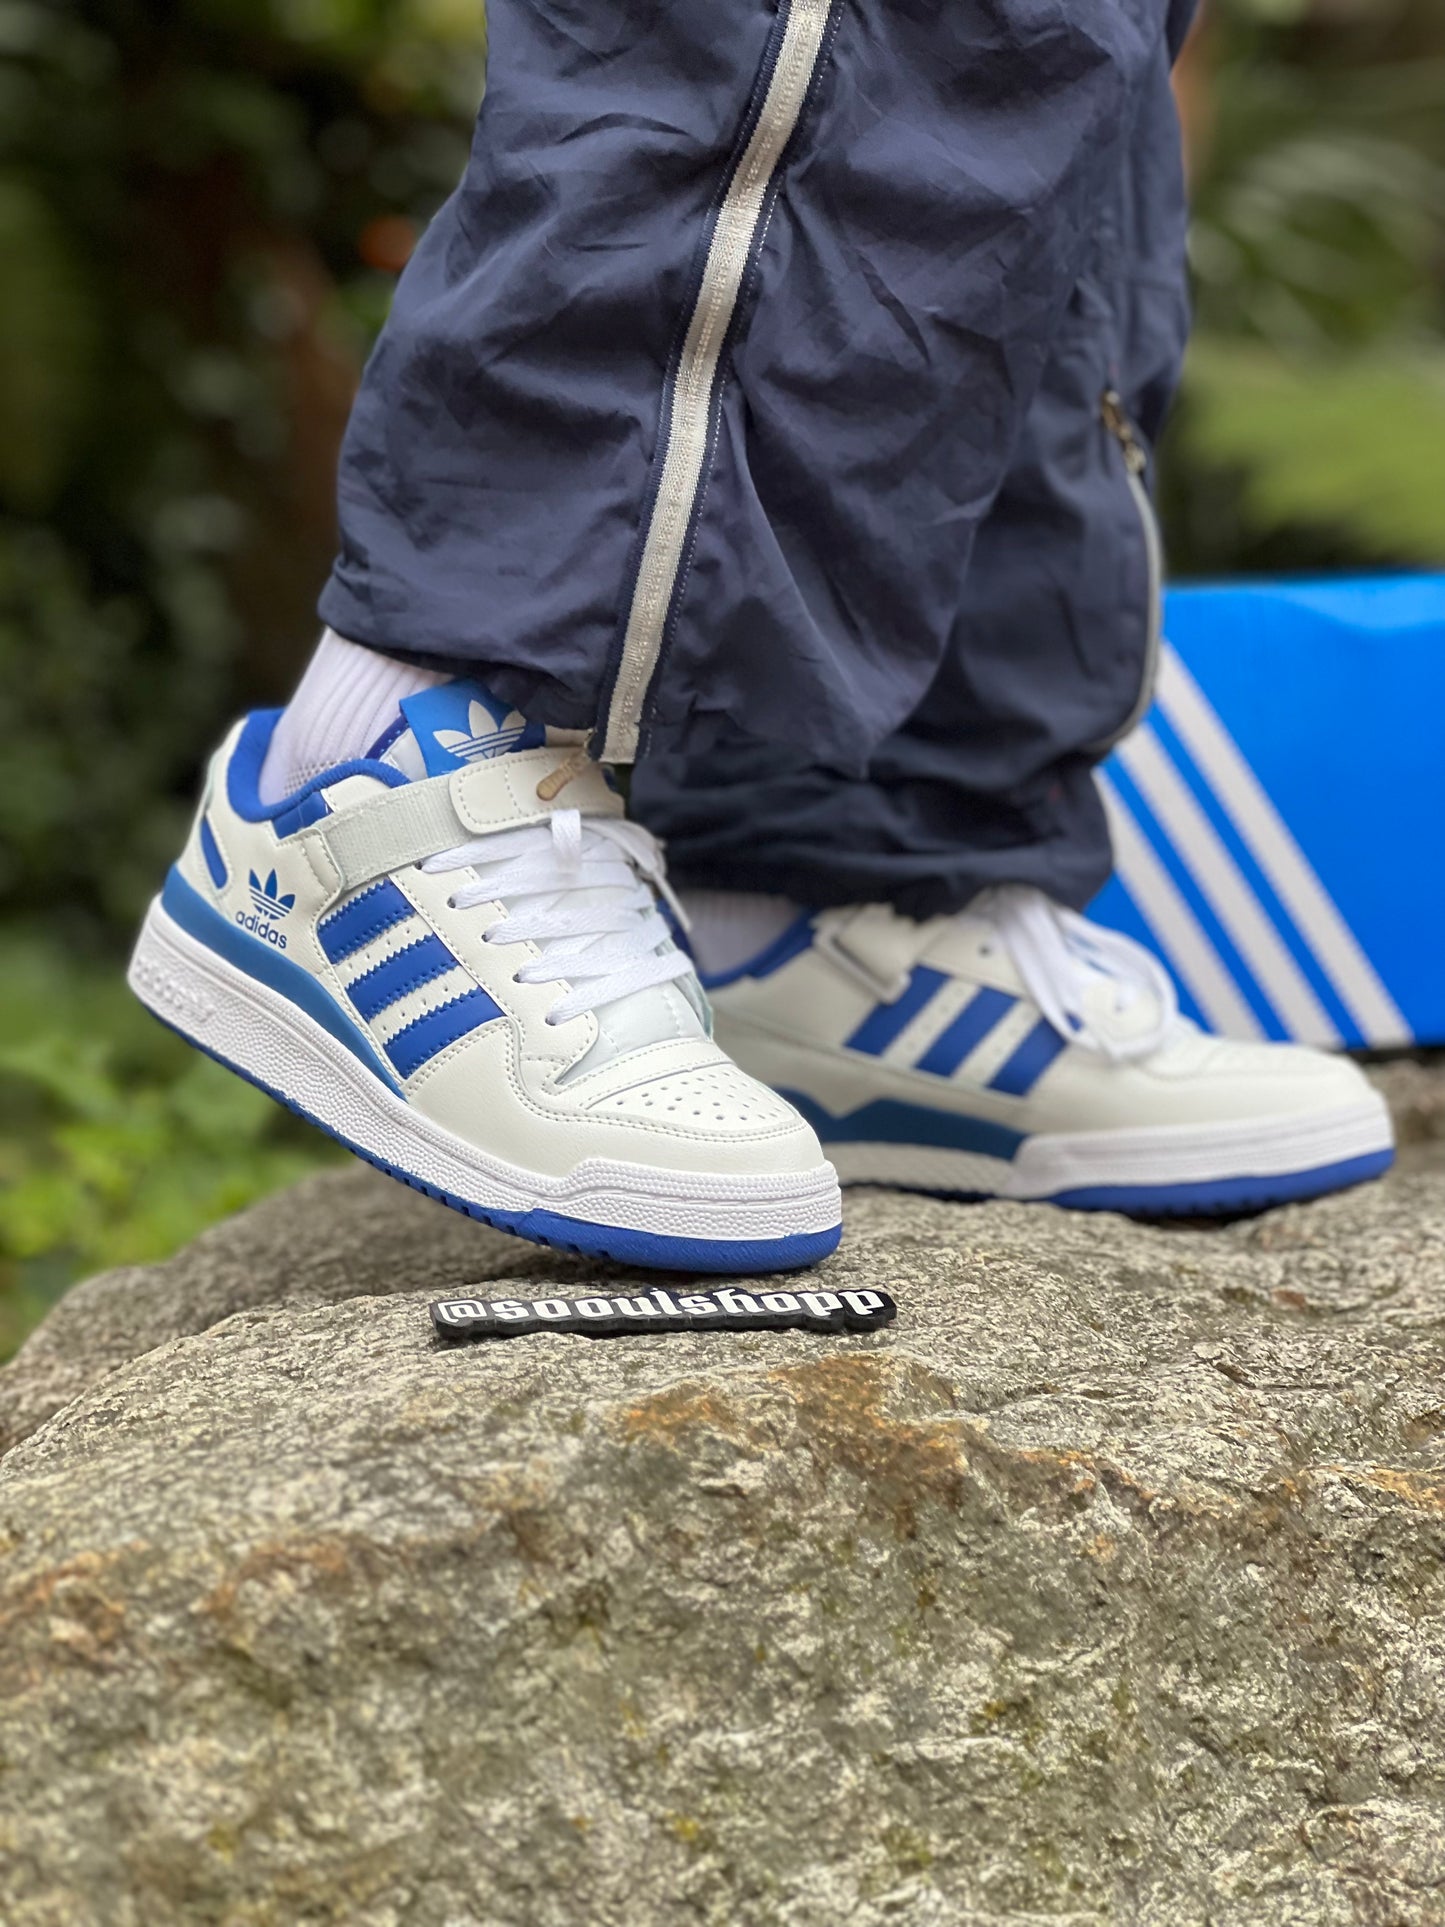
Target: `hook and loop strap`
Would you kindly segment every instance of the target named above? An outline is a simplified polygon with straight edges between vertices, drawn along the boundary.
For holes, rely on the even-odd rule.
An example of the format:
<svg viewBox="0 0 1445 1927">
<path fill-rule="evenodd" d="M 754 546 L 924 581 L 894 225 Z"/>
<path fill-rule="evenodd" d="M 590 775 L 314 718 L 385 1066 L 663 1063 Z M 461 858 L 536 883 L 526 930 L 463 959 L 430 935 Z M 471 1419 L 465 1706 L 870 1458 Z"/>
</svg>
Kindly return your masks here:
<svg viewBox="0 0 1445 1927">
<path fill-rule="evenodd" d="M 320 820 L 298 833 L 294 841 L 322 860 L 316 867 L 334 872 L 343 891 L 353 889 L 478 837 L 546 819 L 559 810 L 575 809 L 588 816 L 623 816 L 624 804 L 596 763 L 579 767 L 568 751 L 549 748 L 510 754 L 385 792 Z M 567 764 L 573 765 L 559 786 L 555 780 Z"/>
</svg>

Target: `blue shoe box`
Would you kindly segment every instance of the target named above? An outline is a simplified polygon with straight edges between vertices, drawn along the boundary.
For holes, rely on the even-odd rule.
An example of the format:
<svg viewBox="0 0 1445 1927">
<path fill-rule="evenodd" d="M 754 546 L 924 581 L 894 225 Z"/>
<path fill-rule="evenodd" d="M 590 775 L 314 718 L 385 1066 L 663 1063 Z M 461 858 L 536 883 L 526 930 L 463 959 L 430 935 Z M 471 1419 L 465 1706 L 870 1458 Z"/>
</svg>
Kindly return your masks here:
<svg viewBox="0 0 1445 1927">
<path fill-rule="evenodd" d="M 1187 1012 L 1217 1032 L 1352 1048 L 1445 1043 L 1445 574 L 1189 587 L 1169 593 L 1155 706 L 1099 773 L 1114 836 L 1116 875 L 1089 913 L 1150 945 L 1170 962 Z"/>
</svg>

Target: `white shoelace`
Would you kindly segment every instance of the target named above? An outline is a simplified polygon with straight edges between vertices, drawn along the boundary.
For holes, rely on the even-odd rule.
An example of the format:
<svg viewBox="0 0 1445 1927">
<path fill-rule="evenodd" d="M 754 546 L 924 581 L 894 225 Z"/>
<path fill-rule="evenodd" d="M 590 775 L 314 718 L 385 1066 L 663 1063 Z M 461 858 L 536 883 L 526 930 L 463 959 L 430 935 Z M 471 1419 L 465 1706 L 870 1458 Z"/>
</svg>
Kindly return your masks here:
<svg viewBox="0 0 1445 1927">
<path fill-rule="evenodd" d="M 666 881 L 661 848 L 639 824 L 605 818 L 583 818 L 578 810 L 561 810 L 545 822 L 491 834 L 425 860 L 420 867 L 430 875 L 475 867 L 479 875 L 461 886 L 449 901 L 459 911 L 500 900 L 509 914 L 483 932 L 484 941 L 507 945 L 531 940 L 545 953 L 519 967 L 514 980 L 528 985 L 567 981 L 572 988 L 553 1005 L 546 1022 L 556 1025 L 638 991 L 685 978 L 693 968 L 658 910 L 654 890 L 663 896 L 685 929 L 687 919 Z"/>
<path fill-rule="evenodd" d="M 1121 934 L 1101 928 L 1057 904 L 1035 888 L 1008 886 L 987 891 L 972 908 L 995 923 L 1031 1000 L 1060 1034 L 1117 1062 L 1143 1057 L 1161 1047 L 1179 1020 L 1176 989 L 1166 969 L 1145 948 Z M 1115 986 L 1114 1011 L 1122 1015 L 1142 997 L 1149 997 L 1156 1012 L 1155 1022 L 1123 1038 L 1096 1029 L 1084 1015 L 1085 993 L 1103 978 Z"/>
</svg>

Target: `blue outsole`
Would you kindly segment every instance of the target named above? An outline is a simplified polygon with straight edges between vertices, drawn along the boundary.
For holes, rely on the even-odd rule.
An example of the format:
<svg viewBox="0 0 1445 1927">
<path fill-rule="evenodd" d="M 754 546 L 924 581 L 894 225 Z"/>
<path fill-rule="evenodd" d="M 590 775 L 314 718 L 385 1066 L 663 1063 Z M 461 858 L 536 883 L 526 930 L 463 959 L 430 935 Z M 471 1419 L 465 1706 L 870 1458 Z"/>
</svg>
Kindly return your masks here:
<svg viewBox="0 0 1445 1927">
<path fill-rule="evenodd" d="M 538 1209 L 519 1214 L 485 1209 L 416 1177 L 337 1132 L 289 1097 L 195 1039 L 152 1009 L 151 1015 L 195 1049 L 256 1088 L 362 1160 L 405 1185 L 474 1220 L 528 1241 L 579 1256 L 658 1270 L 713 1275 L 753 1275 L 806 1269 L 835 1252 L 841 1239 L 842 1223 L 821 1232 L 750 1241 L 715 1241 L 646 1233 L 597 1224 Z"/>
<path fill-rule="evenodd" d="M 1246 1175 L 1222 1180 L 1161 1186 L 1105 1186 L 1076 1189 L 1012 1202 L 1047 1204 L 1073 1210 L 1117 1213 L 1144 1219 L 1216 1219 L 1248 1216 L 1292 1203 L 1308 1201 L 1382 1177 L 1395 1161 L 1392 1148 L 1300 1172 L 1266 1176 Z M 999 1199 L 1001 1194 L 904 1186 L 890 1180 L 887 1188 L 911 1190 L 956 1202 L 982 1202 Z M 882 1181 L 850 1179 L 845 1185 L 854 1186 Z"/>
<path fill-rule="evenodd" d="M 1053 1194 L 1046 1202 L 1073 1209 L 1117 1212 L 1148 1217 L 1210 1217 L 1244 1215 L 1291 1203 L 1307 1201 L 1381 1177 L 1394 1162 L 1394 1151 L 1387 1149 L 1298 1172 L 1265 1176 L 1246 1176 L 1200 1183 L 1163 1186 L 1121 1186 L 1086 1188 Z"/>
</svg>

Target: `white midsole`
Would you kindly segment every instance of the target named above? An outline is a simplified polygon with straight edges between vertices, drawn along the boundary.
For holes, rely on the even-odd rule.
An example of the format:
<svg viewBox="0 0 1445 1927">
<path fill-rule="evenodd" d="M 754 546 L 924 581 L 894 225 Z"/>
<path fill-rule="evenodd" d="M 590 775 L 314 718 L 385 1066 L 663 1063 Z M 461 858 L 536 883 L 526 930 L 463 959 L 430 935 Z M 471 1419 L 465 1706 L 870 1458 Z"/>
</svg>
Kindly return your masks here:
<svg viewBox="0 0 1445 1927">
<path fill-rule="evenodd" d="M 127 975 L 132 989 L 145 1005 L 196 1043 L 285 1098 L 336 1135 L 412 1177 L 484 1211 L 512 1213 L 541 1209 L 593 1223 L 669 1237 L 749 1242 L 824 1231 L 837 1226 L 841 1210 L 834 1168 L 827 1162 L 800 1173 L 719 1174 L 679 1171 L 600 1158 L 585 1158 L 561 1176 L 538 1173 L 489 1154 L 436 1124 L 382 1084 L 348 1049 L 285 996 L 253 978 L 180 928 L 156 899 L 147 915 Z"/>
<path fill-rule="evenodd" d="M 1268 1179 L 1311 1171 L 1388 1150 L 1394 1139 L 1385 1101 L 1372 1097 L 1313 1116 L 1287 1115 L 1221 1123 L 1032 1136 L 1023 1143 L 1012 1160 L 919 1145 L 887 1143 L 833 1143 L 827 1147 L 843 1183 L 878 1183 L 930 1190 L 984 1193 L 1023 1201 L 1099 1187 L 1166 1187 L 1255 1177 Z"/>
</svg>

